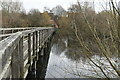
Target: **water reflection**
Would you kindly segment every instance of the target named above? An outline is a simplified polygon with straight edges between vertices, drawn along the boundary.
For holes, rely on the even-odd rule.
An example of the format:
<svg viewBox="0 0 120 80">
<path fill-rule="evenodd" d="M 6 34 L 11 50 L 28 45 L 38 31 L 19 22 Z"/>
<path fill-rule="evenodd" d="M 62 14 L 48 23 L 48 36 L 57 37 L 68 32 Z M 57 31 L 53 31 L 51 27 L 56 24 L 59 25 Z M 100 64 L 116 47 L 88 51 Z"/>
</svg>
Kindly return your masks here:
<svg viewBox="0 0 120 80">
<path fill-rule="evenodd" d="M 105 77 L 105 76 L 98 67 L 97 67 L 87 58 L 83 54 L 82 49 L 80 49 L 78 43 L 76 41 L 71 43 L 74 43 L 74 45 L 71 45 L 67 43 L 72 41 L 71 40 L 67 38 L 64 38 L 62 39 L 54 37 L 53 42 L 54 42 L 51 50 L 50 57 L 48 64 L 47 72 L 46 74 L 46 78 L 88 78 L 90 77 L 95 78 L 93 77 L 97 78 L 101 78 Z M 104 71 L 108 77 L 113 78 L 117 78 L 118 76 L 111 66 L 110 65 L 108 61 L 105 57 L 99 55 L 95 55 L 95 54 L 90 56 L 91 60 L 92 60 L 98 65 L 103 67 Z M 118 67 L 117 63 L 118 59 L 119 58 L 113 57 L 111 58 L 110 59 L 115 66 Z"/>
</svg>

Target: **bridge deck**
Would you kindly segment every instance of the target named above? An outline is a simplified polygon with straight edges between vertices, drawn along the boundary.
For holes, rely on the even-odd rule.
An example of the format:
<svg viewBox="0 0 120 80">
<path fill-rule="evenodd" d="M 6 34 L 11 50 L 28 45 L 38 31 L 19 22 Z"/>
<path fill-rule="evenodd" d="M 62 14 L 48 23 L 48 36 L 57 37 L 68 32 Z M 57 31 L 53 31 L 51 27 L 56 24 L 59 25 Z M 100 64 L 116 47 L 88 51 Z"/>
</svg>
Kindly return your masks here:
<svg viewBox="0 0 120 80">
<path fill-rule="evenodd" d="M 52 35 L 55 30 L 54 28 L 50 27 L 41 27 L 43 28 L 39 27 L 41 28 L 10 28 L 4 29 L 6 28 L 0 28 L 1 35 L 0 36 L 0 41 L 1 39 L 0 44 L 0 80 L 4 78 L 26 78 L 26 77 L 28 73 L 28 72 L 32 66 L 33 63 L 38 60 L 38 53 L 41 49 L 43 47 L 47 47 L 47 44 L 46 44 Z"/>
</svg>

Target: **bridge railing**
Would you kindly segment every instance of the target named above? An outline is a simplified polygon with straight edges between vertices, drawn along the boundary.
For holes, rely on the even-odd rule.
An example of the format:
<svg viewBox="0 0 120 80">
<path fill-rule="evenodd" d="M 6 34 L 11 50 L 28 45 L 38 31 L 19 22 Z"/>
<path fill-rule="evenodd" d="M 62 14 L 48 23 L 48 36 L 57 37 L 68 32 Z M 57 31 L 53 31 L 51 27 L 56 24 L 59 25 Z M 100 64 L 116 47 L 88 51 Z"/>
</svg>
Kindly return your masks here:
<svg viewBox="0 0 120 80">
<path fill-rule="evenodd" d="M 0 80 L 3 78 L 24 78 L 26 77 L 28 72 L 28 68 L 30 68 L 33 63 L 33 62 L 35 58 L 37 59 L 38 52 L 40 49 L 40 48 L 44 46 L 44 44 L 50 37 L 53 33 L 54 32 L 54 28 L 50 27 L 46 28 L 45 26 L 44 28 L 40 28 L 26 29 L 24 31 L 13 33 L 15 34 L 12 34 L 8 37 L 3 40 L 0 41 Z"/>
<path fill-rule="evenodd" d="M 0 28 L 0 40 L 2 40 L 7 37 L 13 34 L 14 33 L 19 32 L 17 31 L 21 31 L 28 30 L 37 28 L 39 27 L 27 27 L 25 28 Z"/>
</svg>

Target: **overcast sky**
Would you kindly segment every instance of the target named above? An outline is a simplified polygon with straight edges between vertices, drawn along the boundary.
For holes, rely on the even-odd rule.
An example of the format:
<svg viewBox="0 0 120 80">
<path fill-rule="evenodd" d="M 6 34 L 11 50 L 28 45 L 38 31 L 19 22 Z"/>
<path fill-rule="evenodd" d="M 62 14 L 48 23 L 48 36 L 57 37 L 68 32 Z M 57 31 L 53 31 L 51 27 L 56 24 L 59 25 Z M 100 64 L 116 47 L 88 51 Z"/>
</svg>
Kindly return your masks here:
<svg viewBox="0 0 120 80">
<path fill-rule="evenodd" d="M 67 10 L 67 9 L 71 4 L 76 3 L 76 0 L 20 0 L 23 2 L 24 8 L 28 11 L 32 8 L 36 8 L 40 10 L 41 11 L 43 11 L 44 7 L 49 7 L 51 9 L 57 5 L 61 5 L 63 8 Z"/>
<path fill-rule="evenodd" d="M 61 5 L 65 10 L 69 9 L 67 8 L 71 6 L 70 5 L 74 4 L 78 1 L 77 0 L 20 0 L 23 4 L 23 5 L 27 12 L 31 9 L 35 8 L 40 10 L 40 12 L 43 12 L 44 7 L 47 7 L 51 9 L 57 5 Z M 94 5 L 95 3 L 95 9 L 96 11 L 100 11 L 104 8 L 100 5 L 103 5 L 105 8 L 105 2 L 110 0 L 94 0 L 95 1 Z M 79 0 L 79 1 L 84 2 L 85 1 L 89 1 L 93 2 L 93 0 Z M 120 1 L 120 0 L 113 0 L 117 2 Z"/>
</svg>

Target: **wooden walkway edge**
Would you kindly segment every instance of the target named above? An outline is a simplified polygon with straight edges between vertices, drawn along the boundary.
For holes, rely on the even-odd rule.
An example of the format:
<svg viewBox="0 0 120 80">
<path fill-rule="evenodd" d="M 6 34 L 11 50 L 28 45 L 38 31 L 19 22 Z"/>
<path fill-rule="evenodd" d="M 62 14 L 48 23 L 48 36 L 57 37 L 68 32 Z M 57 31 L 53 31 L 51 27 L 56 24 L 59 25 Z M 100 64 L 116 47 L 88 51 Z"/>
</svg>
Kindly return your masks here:
<svg viewBox="0 0 120 80">
<path fill-rule="evenodd" d="M 5 32 L 9 31 L 8 30 L 17 30 L 16 32 L 12 33 L 13 32 L 6 34 L 7 33 L 1 34 L 2 36 L 0 37 L 6 37 L 0 41 L 0 80 L 4 79 L 5 78 L 26 78 L 26 77 L 28 73 L 30 69 L 31 71 L 32 66 L 34 63 L 34 62 L 38 60 L 38 53 L 41 49 L 42 47 L 46 47 L 46 45 L 45 45 L 50 39 L 55 30 L 55 28 L 51 27 L 39 27 L 35 28 L 28 28 L 24 29 L 20 28 L 16 29 L 12 28 L 8 29 L 4 29 L 0 28 L 0 31 Z"/>
</svg>

